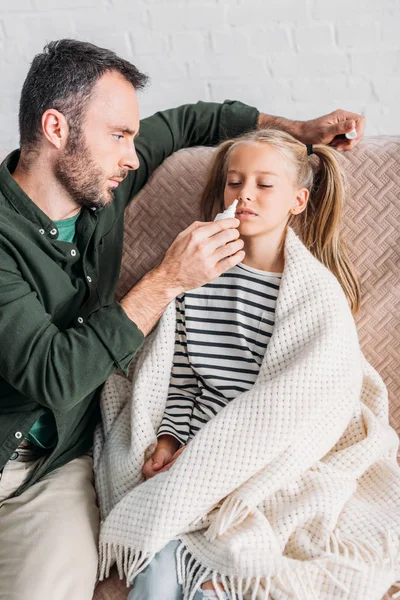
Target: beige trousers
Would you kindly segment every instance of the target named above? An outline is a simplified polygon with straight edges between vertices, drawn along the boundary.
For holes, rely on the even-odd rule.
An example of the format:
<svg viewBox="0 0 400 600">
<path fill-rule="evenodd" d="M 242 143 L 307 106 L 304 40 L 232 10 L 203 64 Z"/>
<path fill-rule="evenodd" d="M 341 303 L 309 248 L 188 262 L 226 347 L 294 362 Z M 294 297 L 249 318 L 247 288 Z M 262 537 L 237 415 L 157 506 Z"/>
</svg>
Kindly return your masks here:
<svg viewBox="0 0 400 600">
<path fill-rule="evenodd" d="M 93 481 L 92 460 L 88 455 L 74 460 L 53 472 L 32 486 L 21 495 L 14 498 L 9 497 L 22 483 L 37 465 L 37 461 L 25 462 L 9 461 L 4 468 L 0 480 L 0 600 L 91 600 L 96 580 L 98 559 L 97 548 L 99 517 Z"/>
</svg>

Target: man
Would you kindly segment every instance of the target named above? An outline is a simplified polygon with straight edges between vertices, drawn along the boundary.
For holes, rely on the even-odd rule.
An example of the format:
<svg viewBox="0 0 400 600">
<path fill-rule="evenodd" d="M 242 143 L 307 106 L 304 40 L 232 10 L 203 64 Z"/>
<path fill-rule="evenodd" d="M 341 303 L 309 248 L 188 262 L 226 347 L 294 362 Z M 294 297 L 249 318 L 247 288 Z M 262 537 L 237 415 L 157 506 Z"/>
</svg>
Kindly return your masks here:
<svg viewBox="0 0 400 600">
<path fill-rule="evenodd" d="M 91 446 L 93 430 L 98 418 L 99 389 L 104 381 L 116 368 L 126 373 L 133 356 L 169 302 L 184 290 L 195 288 L 213 279 L 243 259 L 242 241 L 238 239 L 237 220 L 229 219 L 215 223 L 195 223 L 179 235 L 158 267 L 150 272 L 118 303 L 113 300 L 122 254 L 123 210 L 164 158 L 180 148 L 193 145 L 212 145 L 256 126 L 275 126 L 289 131 L 305 143 L 324 142 L 348 150 L 363 137 L 364 117 L 341 111 L 304 123 L 269 116 L 238 102 L 200 103 L 158 113 L 140 123 L 136 91 L 146 85 L 146 76 L 108 50 L 70 39 L 50 43 L 33 61 L 22 90 L 19 114 L 21 149 L 10 154 L 0 167 L 0 446 L 0 599 L 91 600 L 96 577 L 98 516 L 92 480 Z M 347 141 L 343 135 L 356 126 L 357 140 Z"/>
</svg>

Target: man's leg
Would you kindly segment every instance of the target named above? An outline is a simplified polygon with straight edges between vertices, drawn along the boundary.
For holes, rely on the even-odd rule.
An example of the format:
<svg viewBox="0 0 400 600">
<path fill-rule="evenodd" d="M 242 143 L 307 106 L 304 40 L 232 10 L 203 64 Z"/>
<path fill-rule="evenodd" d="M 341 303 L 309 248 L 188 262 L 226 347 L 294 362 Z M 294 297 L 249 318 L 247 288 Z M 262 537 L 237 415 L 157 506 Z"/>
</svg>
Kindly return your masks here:
<svg viewBox="0 0 400 600">
<path fill-rule="evenodd" d="M 98 558 L 97 549 L 99 518 L 92 472 L 92 458 L 85 456 L 74 460 L 51 473 L 17 497 L 4 500 L 4 496 L 9 494 L 21 484 L 35 464 L 9 461 L 3 471 L 0 484 L 0 600 L 86 600 L 91 600 L 96 579 Z"/>
</svg>

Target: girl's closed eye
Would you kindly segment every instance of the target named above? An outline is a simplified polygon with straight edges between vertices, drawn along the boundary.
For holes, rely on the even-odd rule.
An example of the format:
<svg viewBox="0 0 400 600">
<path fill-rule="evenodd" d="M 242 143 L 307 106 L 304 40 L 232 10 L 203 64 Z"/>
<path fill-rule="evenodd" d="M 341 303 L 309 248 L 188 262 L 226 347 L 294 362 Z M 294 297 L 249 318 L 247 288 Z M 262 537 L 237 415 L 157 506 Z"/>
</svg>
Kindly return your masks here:
<svg viewBox="0 0 400 600">
<path fill-rule="evenodd" d="M 233 182 L 228 182 L 227 185 L 232 187 L 240 185 L 240 182 L 231 181 Z"/>
<path fill-rule="evenodd" d="M 258 183 L 259 187 L 266 188 L 273 188 L 273 185 L 267 184 L 259 184 Z"/>
</svg>

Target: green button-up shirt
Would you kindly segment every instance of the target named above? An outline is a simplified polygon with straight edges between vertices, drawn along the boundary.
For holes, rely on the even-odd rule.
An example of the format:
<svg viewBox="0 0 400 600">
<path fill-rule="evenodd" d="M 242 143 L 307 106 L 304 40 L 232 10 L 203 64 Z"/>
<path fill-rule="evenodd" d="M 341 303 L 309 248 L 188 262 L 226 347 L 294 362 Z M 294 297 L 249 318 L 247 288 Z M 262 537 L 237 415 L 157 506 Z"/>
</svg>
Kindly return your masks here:
<svg viewBox="0 0 400 600">
<path fill-rule="evenodd" d="M 101 386 L 109 375 L 118 368 L 126 373 L 133 356 L 143 342 L 143 335 L 115 300 L 114 295 L 121 264 L 125 207 L 146 182 L 153 171 L 164 159 L 180 148 L 197 145 L 214 145 L 224 138 L 232 137 L 256 126 L 258 111 L 238 102 L 227 101 L 222 104 L 201 102 L 158 113 L 142 121 L 136 147 L 140 163 L 139 170 L 131 172 L 116 190 L 113 202 L 102 210 L 82 209 L 76 225 L 76 244 L 58 240 L 58 230 L 55 223 L 33 203 L 11 176 L 18 162 L 19 151 L 11 153 L 0 166 L 0 470 L 37 420 L 48 408 L 53 413 L 57 431 L 57 443 L 31 478 L 15 494 L 20 493 L 30 485 L 54 469 L 83 454 L 91 447 L 94 429 L 99 417 L 98 403 Z"/>
</svg>

